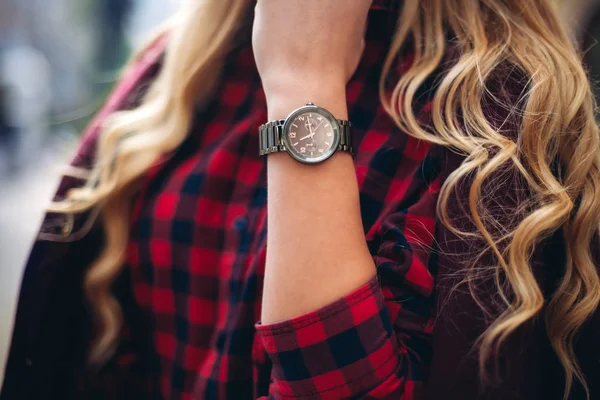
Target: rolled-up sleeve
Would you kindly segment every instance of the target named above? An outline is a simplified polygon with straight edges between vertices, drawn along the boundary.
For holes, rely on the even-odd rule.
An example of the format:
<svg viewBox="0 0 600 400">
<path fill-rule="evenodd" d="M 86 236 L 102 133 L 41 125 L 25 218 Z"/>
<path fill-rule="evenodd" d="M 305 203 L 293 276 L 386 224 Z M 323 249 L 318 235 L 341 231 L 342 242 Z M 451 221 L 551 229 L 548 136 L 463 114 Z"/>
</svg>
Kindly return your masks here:
<svg viewBox="0 0 600 400">
<path fill-rule="evenodd" d="M 409 400 L 425 398 L 424 382 L 427 378 L 431 360 L 433 323 L 435 314 L 434 285 L 438 258 L 432 256 L 435 252 L 436 206 L 441 184 L 438 165 L 439 157 L 436 152 L 416 171 L 410 183 L 396 184 L 390 192 L 390 198 L 404 198 L 406 187 L 417 194 L 411 204 L 399 203 L 377 222 L 367 238 L 377 271 L 377 277 L 330 305 L 296 318 L 270 325 L 257 324 L 257 330 L 263 345 L 273 364 L 272 379 L 269 395 L 272 399 L 300 398 L 305 399 L 380 399 Z"/>
<path fill-rule="evenodd" d="M 377 279 L 373 279 L 349 295 L 317 311 L 286 321 L 269 325 L 257 325 L 258 332 L 273 363 L 273 381 L 271 392 L 274 398 L 295 398 L 336 399 L 352 397 L 379 398 L 402 398 L 405 380 L 398 371 L 407 368 L 403 364 L 408 361 L 404 350 L 399 347 L 382 292 Z"/>
</svg>

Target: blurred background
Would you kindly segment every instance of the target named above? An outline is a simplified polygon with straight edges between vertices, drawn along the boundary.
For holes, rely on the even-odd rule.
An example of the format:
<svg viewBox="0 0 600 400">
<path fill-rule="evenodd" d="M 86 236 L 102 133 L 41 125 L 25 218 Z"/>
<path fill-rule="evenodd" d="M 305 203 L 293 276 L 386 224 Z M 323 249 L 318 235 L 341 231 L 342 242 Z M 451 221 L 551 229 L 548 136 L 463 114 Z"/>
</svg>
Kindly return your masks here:
<svg viewBox="0 0 600 400">
<path fill-rule="evenodd" d="M 177 0 L 0 0 L 0 383 L 4 375 L 3 371 L 23 265 L 43 214 L 43 210 L 55 190 L 62 167 L 72 154 L 80 133 L 103 102 L 105 97 L 115 83 L 121 67 L 133 49 L 140 45 L 153 27 L 169 16 L 177 7 Z"/>
<path fill-rule="evenodd" d="M 57 184 L 61 168 L 71 155 L 80 133 L 98 108 L 117 79 L 120 68 L 134 48 L 138 46 L 153 27 L 167 17 L 176 9 L 178 0 L 0 0 L 0 381 L 3 376 L 4 364 L 23 265 L 42 217 L 43 211 Z M 600 35 L 600 0 L 564 0 L 563 17 L 582 46 L 594 81 L 600 79 L 600 49 L 595 45 Z"/>
</svg>

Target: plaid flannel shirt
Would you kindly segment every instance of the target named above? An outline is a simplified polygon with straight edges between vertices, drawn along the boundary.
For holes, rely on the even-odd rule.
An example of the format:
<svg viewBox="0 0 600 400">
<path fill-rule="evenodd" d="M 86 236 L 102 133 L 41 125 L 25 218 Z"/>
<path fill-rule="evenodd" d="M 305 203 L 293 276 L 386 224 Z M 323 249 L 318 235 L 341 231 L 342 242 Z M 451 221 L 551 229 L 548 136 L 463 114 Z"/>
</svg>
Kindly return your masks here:
<svg viewBox="0 0 600 400">
<path fill-rule="evenodd" d="M 381 67 L 395 23 L 386 3 L 376 2 L 373 9 L 364 60 L 348 87 L 349 110 L 354 129 L 356 147 L 355 164 L 360 187 L 365 236 L 379 269 L 379 277 L 329 306 L 298 318 L 271 325 L 254 325 L 259 320 L 266 245 L 266 163 L 257 156 L 257 127 L 267 119 L 264 96 L 249 45 L 236 50 L 227 64 L 215 99 L 197 113 L 189 139 L 168 159 L 146 176 L 134 212 L 127 260 L 136 304 L 149 319 L 150 335 L 158 359 L 156 375 L 147 377 L 157 381 L 164 399 L 276 397 L 281 398 L 419 398 L 422 394 L 422 381 L 427 365 L 427 343 L 431 330 L 431 295 L 434 280 L 429 270 L 429 251 L 424 249 L 433 245 L 434 212 L 440 179 L 437 157 L 430 144 L 422 143 L 400 132 L 379 104 L 377 88 Z M 136 363 L 135 355 L 124 350 L 120 356 L 126 364 Z"/>
<path fill-rule="evenodd" d="M 463 260 L 450 255 L 468 254 L 473 246 L 441 227 L 436 217 L 437 195 L 445 179 L 462 161 L 462 157 L 415 139 L 398 129 L 382 108 L 378 96 L 378 82 L 395 24 L 396 1 L 374 0 L 364 57 L 347 90 L 349 113 L 354 126 L 355 157 L 365 238 L 377 267 L 377 278 L 332 304 L 308 314 L 269 326 L 259 324 L 266 244 L 266 165 L 258 156 L 257 128 L 267 118 L 265 100 L 248 42 L 230 55 L 214 98 L 195 113 L 190 135 L 179 149 L 149 171 L 134 202 L 126 270 L 114 289 L 123 307 L 125 324 L 117 354 L 102 370 L 90 372 L 81 367 L 90 330 L 80 284 L 64 287 L 56 283 L 81 280 L 82 270 L 61 269 L 54 260 L 62 260 L 69 266 L 89 262 L 101 245 L 94 231 L 75 247 L 36 244 L 26 269 L 2 399 L 220 399 L 273 398 L 331 399 L 350 398 L 373 399 L 559 399 L 562 395 L 562 374 L 539 323 L 528 335 L 516 337 L 513 349 L 527 348 L 529 358 L 516 351 L 503 355 L 512 367 L 500 386 L 486 392 L 479 384 L 477 357 L 471 348 L 486 326 L 484 315 L 467 292 L 455 292 L 452 302 L 448 300 Z M 135 106 L 141 94 L 160 69 L 164 38 L 139 59 L 124 77 L 86 135 L 73 164 L 86 167 L 92 161 L 97 133 L 105 117 L 114 111 Z M 579 354 L 594 392 L 600 373 L 594 354 L 600 352 L 593 325 L 579 342 L 587 350 Z M 538 278 L 564 258 L 558 238 L 533 262 Z M 509 207 L 520 192 L 517 182 L 484 188 L 499 205 Z M 511 134 L 517 131 L 503 109 L 489 106 L 490 120 Z M 420 117 L 427 118 L 435 73 L 419 96 Z M 407 51 L 398 60 L 396 74 L 402 74 L 412 60 Z M 522 87 L 507 79 L 498 88 L 519 94 Z M 41 231 L 65 227 L 48 216 Z M 77 183 L 64 179 L 59 194 Z M 452 200 L 451 211 L 461 210 L 460 198 Z"/>
</svg>

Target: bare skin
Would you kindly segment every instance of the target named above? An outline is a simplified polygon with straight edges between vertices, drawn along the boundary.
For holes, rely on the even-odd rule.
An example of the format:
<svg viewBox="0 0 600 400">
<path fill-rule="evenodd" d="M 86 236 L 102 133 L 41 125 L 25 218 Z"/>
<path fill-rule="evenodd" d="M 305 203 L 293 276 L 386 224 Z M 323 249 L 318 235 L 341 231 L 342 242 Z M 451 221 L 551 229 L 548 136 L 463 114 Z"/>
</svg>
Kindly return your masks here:
<svg viewBox="0 0 600 400">
<path fill-rule="evenodd" d="M 361 218 L 358 187 L 352 158 L 346 153 L 338 153 L 320 165 L 302 165 L 286 154 L 268 155 L 268 231 L 266 268 L 261 321 L 266 324 L 288 319 L 320 308 L 352 292 L 375 276 L 375 266 L 366 244 Z M 266 94 L 269 120 L 283 118 L 293 110 L 310 101 L 329 110 L 338 119 L 348 118 L 345 86 L 357 68 L 364 46 L 364 29 L 371 0 L 258 0 L 253 35 L 253 43 L 256 61 Z M 309 127 L 309 135 L 298 140 L 311 139 L 316 129 Z"/>
</svg>

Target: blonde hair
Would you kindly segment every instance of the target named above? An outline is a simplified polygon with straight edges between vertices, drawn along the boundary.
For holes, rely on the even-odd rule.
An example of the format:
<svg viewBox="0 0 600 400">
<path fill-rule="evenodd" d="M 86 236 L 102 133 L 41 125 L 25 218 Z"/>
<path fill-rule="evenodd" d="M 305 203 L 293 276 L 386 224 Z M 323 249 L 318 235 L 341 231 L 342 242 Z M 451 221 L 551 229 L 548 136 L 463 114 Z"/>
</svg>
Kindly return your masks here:
<svg viewBox="0 0 600 400">
<path fill-rule="evenodd" d="M 600 218 L 600 160 L 599 131 L 594 119 L 594 99 L 579 55 L 561 25 L 552 0 L 405 0 L 396 32 L 381 76 L 381 100 L 387 112 L 405 132 L 421 140 L 444 146 L 467 157 L 447 179 L 440 193 L 437 210 L 444 225 L 465 239 L 485 242 L 485 253 L 493 254 L 496 265 L 487 268 L 494 274 L 503 309 L 479 340 L 481 375 L 485 377 L 485 366 L 511 334 L 544 311 L 548 337 L 564 368 L 566 381 L 565 399 L 576 379 L 588 390 L 573 349 L 573 338 L 600 304 L 600 280 L 591 252 L 593 237 L 598 234 Z M 169 26 L 169 41 L 162 69 L 139 108 L 111 116 L 99 138 L 96 164 L 86 187 L 72 190 L 65 201 L 53 205 L 51 212 L 74 213 L 100 206 L 106 241 L 102 254 L 89 269 L 84 284 L 99 325 L 98 335 L 91 352 L 92 362 L 103 363 L 116 346 L 122 317 L 119 305 L 110 290 L 123 265 L 128 237 L 128 203 L 136 189 L 136 182 L 164 154 L 175 150 L 187 136 L 193 107 L 210 96 L 238 26 L 250 11 L 250 0 L 190 0 Z M 519 216 L 514 226 L 502 227 L 492 216 L 481 189 L 499 167 L 510 170 L 532 193 L 517 211 Z M 545 298 L 532 270 L 531 259 L 537 243 L 555 232 L 562 232 L 567 257 L 561 282 L 545 307 Z M 509 105 L 488 87 L 502 65 L 520 71 L 527 79 L 522 95 Z M 457 187 L 468 179 L 469 186 L 466 211 L 476 230 L 466 232 L 453 225 L 447 208 Z M 441 67 L 446 68 L 434 92 L 429 123 L 422 122 L 414 110 L 419 88 Z M 508 117 L 517 117 L 518 137 L 508 137 L 486 115 L 485 98 L 506 109 Z M 391 92 L 384 84 L 407 41 L 414 51 L 412 63 Z M 480 267 L 467 267 L 467 280 L 476 299 L 475 288 Z M 446 67 L 450 31 L 455 59 Z"/>
</svg>

